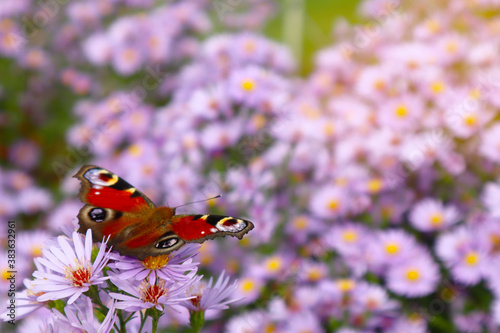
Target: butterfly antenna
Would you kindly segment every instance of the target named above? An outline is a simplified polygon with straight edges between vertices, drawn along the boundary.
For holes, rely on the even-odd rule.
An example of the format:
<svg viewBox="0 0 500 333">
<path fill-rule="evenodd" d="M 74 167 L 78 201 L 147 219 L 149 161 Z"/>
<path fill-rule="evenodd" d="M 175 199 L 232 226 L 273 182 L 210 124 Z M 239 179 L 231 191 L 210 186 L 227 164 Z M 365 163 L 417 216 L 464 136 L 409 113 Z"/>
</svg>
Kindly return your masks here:
<svg viewBox="0 0 500 333">
<path fill-rule="evenodd" d="M 214 199 L 216 199 L 222 196 L 222 195 L 219 194 L 219 195 L 209 198 L 205 199 L 192 202 L 187 203 L 174 207 L 174 209 L 184 206 L 197 203 L 206 201 Z"/>
</svg>

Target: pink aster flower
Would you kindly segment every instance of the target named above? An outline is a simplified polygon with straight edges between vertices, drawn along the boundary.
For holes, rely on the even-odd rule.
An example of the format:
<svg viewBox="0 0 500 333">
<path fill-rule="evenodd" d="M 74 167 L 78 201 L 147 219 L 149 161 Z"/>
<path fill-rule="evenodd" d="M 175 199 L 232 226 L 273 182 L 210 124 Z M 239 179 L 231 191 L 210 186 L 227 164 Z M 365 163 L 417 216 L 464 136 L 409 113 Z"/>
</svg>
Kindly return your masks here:
<svg viewBox="0 0 500 333">
<path fill-rule="evenodd" d="M 389 268 L 387 272 L 387 288 L 397 294 L 412 298 L 424 296 L 434 291 L 440 278 L 439 270 L 438 266 L 427 253 L 424 252 L 411 258 L 411 259 Z"/>
<path fill-rule="evenodd" d="M 118 293 L 110 293 L 109 295 L 118 301 L 116 305 L 116 309 L 123 309 L 127 311 L 138 311 L 154 307 L 162 312 L 165 307 L 170 307 L 181 304 L 184 301 L 194 297 L 192 296 L 186 297 L 186 292 L 190 287 L 202 278 L 193 274 L 188 274 L 190 279 L 179 282 L 172 282 L 161 279 L 157 279 L 154 284 L 150 284 L 146 279 L 140 282 L 131 279 L 127 280 L 117 279 L 112 279 L 112 282 L 122 291 L 128 294 Z"/>
<path fill-rule="evenodd" d="M 442 202 L 432 198 L 425 198 L 415 204 L 410 213 L 409 218 L 410 223 L 418 230 L 423 231 L 433 231 L 445 229 L 450 226 L 458 222 L 459 218 L 459 211 L 453 206 L 445 206 Z"/>
<path fill-rule="evenodd" d="M 67 304 L 72 304 L 80 295 L 88 290 L 91 285 L 97 285 L 102 283 L 109 278 L 100 275 L 102 271 L 109 259 L 109 251 L 105 251 L 106 245 L 106 240 L 101 244 L 96 258 L 93 262 L 91 259 L 92 246 L 92 234 L 90 228 L 84 236 L 74 231 L 72 237 L 72 241 L 63 236 L 59 236 L 57 239 L 58 244 L 42 250 L 43 256 L 35 259 L 39 264 L 45 267 L 47 271 L 36 270 L 32 275 L 36 278 L 33 282 L 33 291 L 37 293 L 45 293 L 36 299 L 40 302 L 51 300 L 56 300 L 70 297 Z"/>
<path fill-rule="evenodd" d="M 181 305 L 190 310 L 196 311 L 215 310 L 223 310 L 228 308 L 228 304 L 238 301 L 239 300 L 231 296 L 238 287 L 238 283 L 236 282 L 229 284 L 230 278 L 224 275 L 224 270 L 217 280 L 214 286 L 212 276 L 208 282 L 208 283 L 201 281 L 193 285 L 185 292 L 188 297 L 194 297 L 182 302 Z"/>
<path fill-rule="evenodd" d="M 136 258 L 122 256 L 116 253 L 112 253 L 111 257 L 116 261 L 109 264 L 115 274 L 112 277 L 112 282 L 116 279 L 126 280 L 132 278 L 138 281 L 148 279 L 149 283 L 154 284 L 155 279 L 160 278 L 169 281 L 179 281 L 191 278 L 185 273 L 196 272 L 198 263 L 192 260 L 198 254 L 199 244 L 188 244 L 182 248 L 168 255 L 162 255 L 154 257 L 148 257 L 141 261 Z"/>
</svg>

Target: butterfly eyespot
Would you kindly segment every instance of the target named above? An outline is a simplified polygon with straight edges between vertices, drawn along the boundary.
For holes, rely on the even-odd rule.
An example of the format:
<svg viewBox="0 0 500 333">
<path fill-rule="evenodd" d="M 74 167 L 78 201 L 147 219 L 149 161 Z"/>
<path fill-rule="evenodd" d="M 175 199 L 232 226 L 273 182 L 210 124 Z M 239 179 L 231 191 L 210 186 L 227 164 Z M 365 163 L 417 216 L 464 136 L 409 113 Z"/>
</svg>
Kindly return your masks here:
<svg viewBox="0 0 500 333">
<path fill-rule="evenodd" d="M 92 208 L 94 209 L 90 210 L 89 215 L 90 219 L 91 219 L 96 222 L 102 222 L 104 221 L 106 217 L 106 211 L 100 208 Z"/>
<path fill-rule="evenodd" d="M 178 239 L 176 238 L 170 238 L 166 240 L 160 242 L 155 245 L 156 248 L 168 248 L 173 246 L 178 243 Z"/>
</svg>

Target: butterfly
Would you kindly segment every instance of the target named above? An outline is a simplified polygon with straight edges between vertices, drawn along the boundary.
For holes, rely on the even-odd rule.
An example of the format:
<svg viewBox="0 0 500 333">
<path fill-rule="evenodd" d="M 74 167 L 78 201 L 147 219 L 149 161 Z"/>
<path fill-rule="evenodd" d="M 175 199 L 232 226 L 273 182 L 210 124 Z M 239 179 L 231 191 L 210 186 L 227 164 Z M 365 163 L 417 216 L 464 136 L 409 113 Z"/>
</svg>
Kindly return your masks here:
<svg viewBox="0 0 500 333">
<path fill-rule="evenodd" d="M 240 239 L 255 226 L 250 221 L 234 217 L 217 215 L 191 214 L 175 215 L 175 209 L 167 206 L 156 207 L 150 199 L 123 179 L 103 168 L 91 165 L 85 165 L 73 176 L 81 181 L 79 199 L 86 205 L 79 211 L 78 218 L 80 227 L 78 231 L 85 234 L 88 229 L 92 230 L 93 239 L 99 241 L 109 236 L 108 244 L 121 254 L 134 257 L 143 260 L 147 257 L 167 254 L 180 248 L 187 243 L 201 243 L 208 239 L 229 235 L 234 236 Z"/>
</svg>

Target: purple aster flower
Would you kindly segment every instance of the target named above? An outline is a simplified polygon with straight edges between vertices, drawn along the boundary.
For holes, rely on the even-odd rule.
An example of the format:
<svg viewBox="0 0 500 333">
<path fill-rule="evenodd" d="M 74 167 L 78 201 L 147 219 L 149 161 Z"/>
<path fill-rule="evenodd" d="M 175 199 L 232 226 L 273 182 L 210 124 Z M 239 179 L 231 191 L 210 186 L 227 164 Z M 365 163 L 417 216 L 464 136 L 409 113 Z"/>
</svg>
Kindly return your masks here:
<svg viewBox="0 0 500 333">
<path fill-rule="evenodd" d="M 194 311 L 217 310 L 223 310 L 228 308 L 228 304 L 238 301 L 238 299 L 232 297 L 232 295 L 238 287 L 238 283 L 229 284 L 230 278 L 224 275 L 224 270 L 217 280 L 214 286 L 212 276 L 208 282 L 208 283 L 201 281 L 191 286 L 186 292 L 186 296 L 190 297 L 194 297 L 182 302 L 181 305 L 190 310 Z"/>
<path fill-rule="evenodd" d="M 492 217 L 500 217 L 500 205 L 498 205 L 498 199 L 500 196 L 500 186 L 499 181 L 495 182 L 490 182 L 485 185 L 481 196 L 481 200 L 484 205 L 488 210 Z"/>
<path fill-rule="evenodd" d="M 412 298 L 424 296 L 434 291 L 440 278 L 439 269 L 438 265 L 433 261 L 429 254 L 425 252 L 413 256 L 411 259 L 389 268 L 386 275 L 387 281 L 387 288 L 397 294 Z"/>
<path fill-rule="evenodd" d="M 100 275 L 110 257 L 108 252 L 105 250 L 107 241 L 101 243 L 96 259 L 92 262 L 91 260 L 92 244 L 92 234 L 90 228 L 84 236 L 74 231 L 72 238 L 72 242 L 62 235 L 57 238 L 58 244 L 42 250 L 43 256 L 35 259 L 38 263 L 46 268 L 46 271 L 37 270 L 32 274 L 36 278 L 33 282 L 33 291 L 37 293 L 44 293 L 36 299 L 40 302 L 50 300 L 56 300 L 70 297 L 67 304 L 71 304 L 83 293 L 89 290 L 90 285 L 97 285 L 102 283 L 109 278 Z"/>
<path fill-rule="evenodd" d="M 268 314 L 264 311 L 259 311 L 256 310 L 252 311 L 246 312 L 241 315 L 232 318 L 227 324 L 225 332 L 237 333 L 254 332 L 263 332 L 270 331 L 274 330 L 274 326 L 271 321 Z"/>
<path fill-rule="evenodd" d="M 13 163 L 21 168 L 27 169 L 31 169 L 37 164 L 39 160 L 40 150 L 39 146 L 35 142 L 28 140 L 21 140 L 12 145 L 9 150 L 9 158 Z"/>
<path fill-rule="evenodd" d="M 81 202 L 74 200 L 67 200 L 58 204 L 51 212 L 47 219 L 50 223 L 47 224 L 47 227 L 51 230 L 58 233 L 64 228 L 70 227 L 74 230 L 78 220 L 77 217 L 77 213 L 81 208 Z M 73 193 L 75 193 L 79 190 L 75 189 Z M 71 232 L 69 235 L 73 234 Z"/>
<path fill-rule="evenodd" d="M 328 219 L 331 218 L 335 218 L 343 216 L 348 212 L 350 206 L 349 201 L 348 195 L 345 189 L 339 186 L 330 186 L 318 189 L 313 195 L 310 201 L 310 209 L 316 216 Z"/>
<path fill-rule="evenodd" d="M 197 276 L 193 273 L 188 274 L 189 280 L 185 279 L 180 282 L 172 282 L 161 279 L 157 279 L 154 284 L 150 284 L 146 279 L 141 282 L 130 279 L 129 280 L 115 279 L 110 280 L 120 289 L 128 294 L 118 293 L 110 293 L 109 295 L 118 301 L 116 305 L 116 309 L 123 309 L 127 311 L 137 311 L 154 307 L 162 312 L 165 307 L 170 307 L 177 305 L 193 297 L 185 297 L 187 291 L 190 287 L 201 279 L 201 276 Z"/>
<path fill-rule="evenodd" d="M 419 249 L 418 244 L 413 237 L 404 231 L 399 229 L 391 229 L 389 230 L 379 231 L 375 236 L 373 241 L 368 243 L 368 251 L 371 255 L 375 270 L 381 272 L 389 266 L 396 265 L 413 257 L 414 253 Z"/>
<path fill-rule="evenodd" d="M 108 308 L 108 312 L 102 322 L 97 321 L 94 315 L 94 308 L 90 298 L 88 297 L 83 297 L 82 301 L 65 306 L 64 311 L 65 315 L 56 310 L 53 310 L 56 317 L 56 321 L 58 325 L 62 323 L 66 326 L 70 326 L 72 330 L 77 329 L 81 330 L 82 332 L 93 333 L 99 333 L 110 332 L 117 318 L 115 307 L 116 301 L 110 300 L 106 306 Z"/>
<path fill-rule="evenodd" d="M 38 257 L 42 255 L 42 249 L 46 243 L 51 237 L 49 233 L 43 230 L 35 230 L 33 231 L 25 231 L 19 234 L 19 253 L 20 253 L 28 258 Z"/>
<path fill-rule="evenodd" d="M 37 297 L 44 293 L 34 293 L 32 290 L 33 285 L 33 281 L 28 279 L 24 279 L 24 284 L 26 288 L 22 291 L 16 292 L 16 319 L 21 319 L 41 309 L 45 309 L 47 302 L 41 302 L 37 301 Z M 7 321 L 13 319 L 8 316 L 9 312 L 8 308 L 6 312 L 5 310 L 0 316 L 0 319 Z M 37 265 L 37 268 L 42 269 L 41 265 Z M 10 299 L 6 301 L 10 303 Z"/>
<path fill-rule="evenodd" d="M 497 296 L 493 302 L 492 309 L 492 315 L 494 322 L 498 325 L 500 325 L 500 300 Z"/>
<path fill-rule="evenodd" d="M 321 325 L 319 319 L 316 315 L 309 311 L 305 311 L 303 312 L 297 313 L 290 317 L 287 321 L 287 325 L 285 330 L 286 332 L 297 333 L 305 332 L 316 333 L 324 332 L 324 328 Z"/>
<path fill-rule="evenodd" d="M 40 188 L 32 187 L 22 191 L 19 195 L 18 201 L 20 206 L 21 211 L 26 214 L 33 214 L 42 211 L 46 210 L 52 206 L 52 198 L 51 194 L 46 190 Z"/>
<path fill-rule="evenodd" d="M 444 229 L 458 222 L 459 218 L 458 210 L 452 206 L 446 206 L 441 202 L 432 198 L 426 198 L 416 203 L 412 209 L 409 216 L 410 223 L 418 230 L 423 231 L 432 231 Z"/>
<path fill-rule="evenodd" d="M 385 289 L 378 285 L 361 282 L 358 284 L 353 292 L 353 302 L 352 307 L 353 311 L 358 313 L 361 312 L 385 312 L 394 310 L 398 308 L 398 302 L 390 299 L 388 294 Z"/>
<path fill-rule="evenodd" d="M 168 255 L 161 255 L 154 257 L 148 257 L 141 261 L 136 258 L 122 256 L 116 253 L 112 253 L 110 257 L 116 261 L 109 264 L 115 274 L 112 275 L 112 282 L 116 279 L 126 280 L 132 278 L 138 281 L 146 279 L 152 284 L 159 278 L 169 281 L 181 281 L 191 279 L 190 274 L 185 273 L 196 272 L 198 263 L 192 260 L 198 254 L 199 244 L 189 244 Z"/>
<path fill-rule="evenodd" d="M 413 318 L 399 317 L 395 322 L 390 328 L 385 331 L 391 333 L 398 333 L 402 332 L 411 333 L 424 333 L 428 332 L 426 323 L 424 319 L 420 317 Z"/>
<path fill-rule="evenodd" d="M 489 243 L 477 237 L 478 233 L 469 226 L 461 226 L 450 232 L 440 236 L 436 243 L 436 253 L 444 262 L 447 267 L 450 268 L 453 278 L 462 283 L 470 285 L 478 283 L 488 270 L 490 266 L 489 260 L 488 249 Z"/>
</svg>

